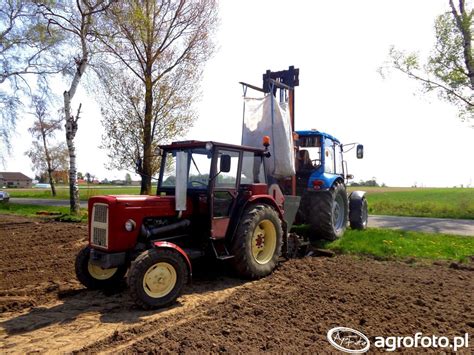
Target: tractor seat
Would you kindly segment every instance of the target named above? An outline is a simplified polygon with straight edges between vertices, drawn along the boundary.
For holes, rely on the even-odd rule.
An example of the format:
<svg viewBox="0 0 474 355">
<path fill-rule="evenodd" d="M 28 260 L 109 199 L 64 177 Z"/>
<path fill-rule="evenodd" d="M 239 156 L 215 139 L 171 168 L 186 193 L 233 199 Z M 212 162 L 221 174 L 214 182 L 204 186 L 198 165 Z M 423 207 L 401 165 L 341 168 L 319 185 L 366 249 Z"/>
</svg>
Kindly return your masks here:
<svg viewBox="0 0 474 355">
<path fill-rule="evenodd" d="M 305 170 L 312 169 L 314 168 L 308 151 L 306 150 L 299 150 L 297 156 L 297 170 Z"/>
</svg>

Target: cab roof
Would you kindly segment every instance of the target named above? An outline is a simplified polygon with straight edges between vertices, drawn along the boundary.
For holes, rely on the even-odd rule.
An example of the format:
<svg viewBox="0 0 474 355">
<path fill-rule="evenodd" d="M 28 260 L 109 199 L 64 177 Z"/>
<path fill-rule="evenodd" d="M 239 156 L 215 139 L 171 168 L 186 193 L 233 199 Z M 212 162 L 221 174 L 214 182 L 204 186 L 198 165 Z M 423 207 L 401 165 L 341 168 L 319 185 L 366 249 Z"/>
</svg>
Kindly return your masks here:
<svg viewBox="0 0 474 355">
<path fill-rule="evenodd" d="M 173 142 L 168 145 L 160 145 L 160 149 L 169 150 L 183 148 L 181 149 L 198 148 L 205 148 L 208 143 L 209 143 L 216 147 L 242 151 L 249 151 L 257 153 L 263 153 L 266 151 L 262 148 L 257 148 L 248 146 L 238 145 L 223 143 L 211 141 L 186 140 L 188 141 L 181 141 Z"/>
<path fill-rule="evenodd" d="M 299 135 L 298 136 L 306 137 L 311 136 L 322 136 L 322 137 L 330 139 L 339 144 L 340 144 L 340 141 L 338 139 L 331 135 L 320 131 L 314 130 L 303 130 L 301 131 L 297 131 L 295 132 Z"/>
</svg>

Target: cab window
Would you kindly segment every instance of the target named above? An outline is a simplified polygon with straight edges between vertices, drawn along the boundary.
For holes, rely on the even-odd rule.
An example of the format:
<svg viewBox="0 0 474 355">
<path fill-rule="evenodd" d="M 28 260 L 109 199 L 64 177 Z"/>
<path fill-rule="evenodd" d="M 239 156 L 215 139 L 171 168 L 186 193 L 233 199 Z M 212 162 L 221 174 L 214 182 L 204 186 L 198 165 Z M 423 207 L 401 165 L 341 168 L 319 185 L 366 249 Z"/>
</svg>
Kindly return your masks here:
<svg viewBox="0 0 474 355">
<path fill-rule="evenodd" d="M 331 139 L 325 138 L 325 145 L 324 149 L 325 159 L 325 167 L 324 172 L 334 174 L 335 172 L 335 145 L 333 141 Z"/>
<path fill-rule="evenodd" d="M 335 148 L 335 160 L 336 174 L 343 175 L 344 173 L 343 163 L 343 159 L 342 146 L 340 145 L 336 145 Z"/>
<path fill-rule="evenodd" d="M 215 188 L 235 188 L 237 181 L 237 177 L 239 158 L 239 152 L 230 150 L 225 150 L 221 149 L 218 151 L 217 164 L 217 172 L 219 173 L 216 178 Z M 229 155 L 231 160 L 230 172 L 219 172 L 220 163 L 222 155 Z"/>
<path fill-rule="evenodd" d="M 242 163 L 241 180 L 241 184 L 266 183 L 265 178 L 263 162 L 263 157 L 255 154 L 256 153 L 244 151 L 243 154 Z"/>
</svg>

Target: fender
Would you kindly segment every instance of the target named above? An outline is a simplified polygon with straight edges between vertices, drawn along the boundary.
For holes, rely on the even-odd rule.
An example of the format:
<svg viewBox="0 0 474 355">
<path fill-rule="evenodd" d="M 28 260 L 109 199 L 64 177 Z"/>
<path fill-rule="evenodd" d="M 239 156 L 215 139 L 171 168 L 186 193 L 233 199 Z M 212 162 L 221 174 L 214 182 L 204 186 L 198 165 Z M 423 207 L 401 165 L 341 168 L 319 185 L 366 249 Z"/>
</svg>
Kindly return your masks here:
<svg viewBox="0 0 474 355">
<path fill-rule="evenodd" d="M 365 191 L 354 191 L 350 194 L 349 199 L 350 201 L 355 200 L 362 200 L 364 197 L 366 193 Z"/>
<path fill-rule="evenodd" d="M 190 278 L 189 279 L 190 282 L 192 275 L 192 266 L 189 258 L 185 251 L 182 249 L 177 245 L 176 244 L 164 241 L 157 241 L 152 243 L 155 248 L 164 248 L 173 249 L 180 253 L 182 255 L 186 262 L 188 269 Z"/>
<path fill-rule="evenodd" d="M 362 202 L 365 198 L 366 191 L 353 191 L 349 196 L 349 220 L 352 221 L 357 221 L 360 215 L 360 211 L 362 204 Z"/>
<path fill-rule="evenodd" d="M 257 202 L 263 202 L 266 204 L 270 205 L 275 208 L 281 220 L 282 219 L 283 221 L 283 213 L 281 209 L 273 197 L 269 195 L 252 195 L 246 202 L 243 207 L 242 212 L 250 203 Z"/>
</svg>

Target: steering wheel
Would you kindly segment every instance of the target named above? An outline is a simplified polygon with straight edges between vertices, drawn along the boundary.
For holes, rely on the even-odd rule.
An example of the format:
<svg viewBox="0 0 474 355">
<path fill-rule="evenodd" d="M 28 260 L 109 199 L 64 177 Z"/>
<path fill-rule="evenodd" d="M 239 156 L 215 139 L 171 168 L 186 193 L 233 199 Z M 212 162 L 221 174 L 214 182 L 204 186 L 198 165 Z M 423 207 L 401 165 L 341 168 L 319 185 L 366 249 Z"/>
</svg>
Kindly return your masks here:
<svg viewBox="0 0 474 355">
<path fill-rule="evenodd" d="M 190 184 L 192 188 L 193 186 L 193 184 L 195 184 L 207 187 L 207 183 L 201 182 L 203 181 L 192 180 L 188 182 L 189 186 Z"/>
</svg>

